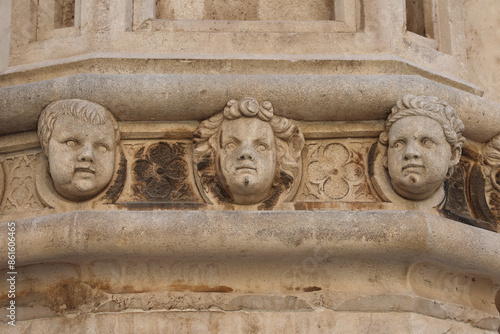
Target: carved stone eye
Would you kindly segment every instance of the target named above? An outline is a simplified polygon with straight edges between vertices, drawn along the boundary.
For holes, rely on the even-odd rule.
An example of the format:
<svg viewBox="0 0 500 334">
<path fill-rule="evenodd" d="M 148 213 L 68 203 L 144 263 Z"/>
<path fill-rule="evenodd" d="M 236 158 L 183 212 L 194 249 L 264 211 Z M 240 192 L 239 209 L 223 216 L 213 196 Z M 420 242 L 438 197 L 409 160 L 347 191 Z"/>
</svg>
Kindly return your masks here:
<svg viewBox="0 0 500 334">
<path fill-rule="evenodd" d="M 226 144 L 225 149 L 228 150 L 234 150 L 236 148 L 236 144 L 233 142 L 229 142 L 231 143 Z"/>
<path fill-rule="evenodd" d="M 105 145 L 99 145 L 98 148 L 99 152 L 104 153 L 105 153 L 109 150 L 108 149 Z"/>
<path fill-rule="evenodd" d="M 268 149 L 266 148 L 268 148 L 266 144 L 262 144 L 262 143 L 258 145 L 258 150 L 260 151 L 264 151 Z"/>
<path fill-rule="evenodd" d="M 392 148 L 397 149 L 399 149 L 403 147 L 403 142 L 401 141 L 396 141 L 398 142 L 393 143 Z"/>
<path fill-rule="evenodd" d="M 70 140 L 66 141 L 66 144 L 67 146 L 72 148 L 76 146 L 76 142 L 73 140 Z"/>
<path fill-rule="evenodd" d="M 432 139 L 428 138 L 424 138 L 422 141 L 423 145 L 427 147 L 429 147 L 433 145 L 434 143 L 434 141 Z"/>
</svg>

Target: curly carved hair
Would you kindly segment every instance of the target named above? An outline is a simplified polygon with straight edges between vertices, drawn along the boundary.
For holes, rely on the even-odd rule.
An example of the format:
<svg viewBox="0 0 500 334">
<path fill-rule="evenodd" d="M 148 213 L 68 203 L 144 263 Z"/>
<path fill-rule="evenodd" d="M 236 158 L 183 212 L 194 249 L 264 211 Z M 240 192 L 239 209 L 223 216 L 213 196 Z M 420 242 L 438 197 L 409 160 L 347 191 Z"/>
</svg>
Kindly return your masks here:
<svg viewBox="0 0 500 334">
<path fill-rule="evenodd" d="M 453 151 L 459 148 L 460 155 L 465 142 L 465 138 L 462 134 L 464 130 L 464 125 L 453 108 L 448 103 L 433 96 L 423 96 L 406 95 L 402 99 L 398 100 L 396 104 L 392 109 L 385 123 L 385 130 L 380 134 L 379 139 L 382 144 L 388 145 L 389 132 L 393 124 L 404 117 L 413 116 L 423 116 L 428 117 L 438 122 L 442 128 L 446 139 L 450 145 Z M 452 165 L 447 175 L 451 176 L 453 169 Z"/>
<path fill-rule="evenodd" d="M 275 137 L 277 168 L 273 185 L 275 189 L 269 200 L 273 202 L 277 201 L 280 194 L 289 188 L 300 172 L 300 159 L 302 150 L 304 146 L 304 138 L 299 128 L 288 119 L 275 115 L 271 102 L 265 101 L 260 104 L 254 98 L 248 97 L 241 100 L 229 100 L 223 111 L 202 122 L 194 134 L 194 140 L 195 148 L 193 154 L 193 159 L 198 171 L 202 173 L 201 180 L 203 185 L 212 184 L 211 189 L 218 198 L 227 201 L 232 201 L 231 195 L 225 191 L 216 175 L 216 163 L 218 163 L 218 152 L 220 148 L 220 141 L 221 127 L 224 120 L 232 120 L 244 117 L 256 117 L 265 122 L 269 122 Z"/>
<path fill-rule="evenodd" d="M 39 118 L 38 125 L 38 135 L 41 146 L 46 156 L 48 156 L 48 145 L 56 122 L 58 118 L 64 115 L 72 116 L 95 125 L 105 124 L 108 120 L 112 124 L 115 132 L 115 139 L 117 143 L 120 139 L 120 133 L 118 127 L 118 123 L 110 111 L 98 104 L 90 101 L 78 99 L 67 99 L 65 100 L 59 100 L 51 103 L 43 110 Z"/>
</svg>

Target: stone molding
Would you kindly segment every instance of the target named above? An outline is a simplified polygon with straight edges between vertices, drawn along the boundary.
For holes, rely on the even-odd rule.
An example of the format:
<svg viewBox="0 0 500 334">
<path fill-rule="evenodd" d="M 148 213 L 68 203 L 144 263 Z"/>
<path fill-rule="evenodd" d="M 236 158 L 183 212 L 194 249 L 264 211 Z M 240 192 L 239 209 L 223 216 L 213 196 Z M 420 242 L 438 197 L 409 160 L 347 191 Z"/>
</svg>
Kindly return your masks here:
<svg viewBox="0 0 500 334">
<path fill-rule="evenodd" d="M 17 293 L 24 295 L 18 302 L 20 326 L 24 326 L 24 320 L 46 319 L 46 326 L 55 324 L 70 314 L 77 324 L 85 314 L 96 316 L 104 312 L 109 316 L 138 311 L 165 312 L 188 310 L 206 311 L 223 310 L 228 317 L 232 311 L 261 312 L 292 312 L 297 316 L 304 312 L 312 316 L 318 311 L 360 313 L 389 312 L 390 317 L 402 311 L 469 326 L 473 328 L 494 331 L 500 325 L 498 307 L 495 303 L 500 291 L 500 235 L 422 212 L 402 211 L 229 212 L 161 211 L 134 212 L 112 211 L 77 211 L 74 212 L 16 221 L 17 269 L 23 280 L 19 283 Z M 6 263 L 7 246 L 0 245 L 0 263 Z M 33 296 L 47 296 L 33 305 L 30 301 Z M 0 232 L 6 233 L 7 225 L 1 224 Z"/>
<path fill-rule="evenodd" d="M 141 54 L 129 53 L 97 52 L 93 53 L 38 63 L 12 66 L 0 72 L 0 85 L 4 87 L 17 85 L 68 76 L 80 73 L 95 74 L 102 74 L 101 67 L 109 68 L 108 74 L 203 74 L 238 75 L 242 73 L 256 75 L 284 75 L 284 70 L 287 75 L 417 75 L 480 96 L 484 93 L 482 89 L 471 83 L 422 66 L 395 55 L 351 55 L 295 54 L 291 55 L 285 54 L 271 55 L 261 54 L 257 56 L 213 54 L 208 55 L 200 54 L 149 54 L 145 56 Z"/>
<path fill-rule="evenodd" d="M 244 254 L 259 257 L 293 258 L 310 254 L 318 246 L 327 247 L 334 256 L 348 258 L 355 257 L 415 262 L 422 261 L 441 262 L 453 267 L 500 278 L 500 234 L 469 226 L 425 212 L 409 211 L 325 211 L 268 212 L 192 211 L 77 211 L 16 221 L 17 245 L 29 244 L 31 247 L 21 247 L 16 262 L 20 265 L 78 259 L 118 258 L 127 256 L 148 257 L 210 258 L 216 256 L 231 258 Z M 0 252 L 0 263 L 7 264 L 7 245 L 3 243 Z M 7 224 L 0 224 L 2 234 L 7 234 Z M 197 242 L 201 236 L 205 242 Z M 126 244 L 119 240 L 127 240 Z"/>
<path fill-rule="evenodd" d="M 499 132 L 495 124 L 499 124 L 500 104 L 476 96 L 416 75 L 357 75 L 323 76 L 309 75 L 158 75 L 79 74 L 70 76 L 0 89 L 0 99 L 4 101 L 0 121 L 3 125 L 0 134 L 4 135 L 18 132 L 35 130 L 39 114 L 44 107 L 54 100 L 72 98 L 87 99 L 100 104 L 110 110 L 119 121 L 171 121 L 202 120 L 222 109 L 228 100 L 249 95 L 259 100 L 270 100 L 275 108 L 276 114 L 297 120 L 318 121 L 353 121 L 385 119 L 388 111 L 399 98 L 406 94 L 438 96 L 454 107 L 466 126 L 465 137 L 480 142 L 486 142 Z M 19 113 L 25 117 L 19 118 Z"/>
</svg>

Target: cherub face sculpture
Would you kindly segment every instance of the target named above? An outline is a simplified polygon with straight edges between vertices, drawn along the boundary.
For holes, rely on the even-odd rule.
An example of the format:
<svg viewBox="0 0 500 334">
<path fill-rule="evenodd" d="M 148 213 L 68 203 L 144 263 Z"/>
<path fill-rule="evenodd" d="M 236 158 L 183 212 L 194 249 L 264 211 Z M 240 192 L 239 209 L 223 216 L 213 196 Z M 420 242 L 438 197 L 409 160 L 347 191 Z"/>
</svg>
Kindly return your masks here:
<svg viewBox="0 0 500 334">
<path fill-rule="evenodd" d="M 195 143 L 194 160 L 202 183 L 207 186 L 219 201 L 247 205 L 256 204 L 271 198 L 277 199 L 300 175 L 300 156 L 304 143 L 304 139 L 298 128 L 287 119 L 274 115 L 272 105 L 267 101 L 260 104 L 253 98 L 246 98 L 239 101 L 233 100 L 229 101 L 224 111 L 201 123 L 195 134 Z"/>
<path fill-rule="evenodd" d="M 240 118 L 233 120 L 225 120 L 221 127 L 221 137 L 218 158 L 218 173 L 223 185 L 227 187 L 231 193 L 236 203 L 246 204 L 259 202 L 265 199 L 269 195 L 273 182 L 276 170 L 276 152 L 274 140 L 274 134 L 271 127 L 268 123 L 256 118 Z"/>
<path fill-rule="evenodd" d="M 454 167 L 459 161 L 463 144 L 466 140 L 461 134 L 464 128 L 463 124 L 453 109 L 446 102 L 440 101 L 434 97 L 418 97 L 409 95 L 398 101 L 386 123 L 386 131 L 380 135 L 381 142 L 388 145 L 387 154 L 387 167 L 393 189 L 402 197 L 412 200 L 423 200 L 433 195 L 442 186 L 445 179 L 451 176 Z"/>
<path fill-rule="evenodd" d="M 119 136 L 118 127 L 116 121 L 110 112 L 100 105 L 88 101 L 74 99 L 57 101 L 49 105 L 42 113 L 40 117 L 38 130 L 41 143 L 49 162 L 49 170 L 55 190 L 63 197 L 72 201 L 82 201 L 90 199 L 99 193 L 108 185 L 112 178 L 115 164 L 115 153 Z"/>
</svg>

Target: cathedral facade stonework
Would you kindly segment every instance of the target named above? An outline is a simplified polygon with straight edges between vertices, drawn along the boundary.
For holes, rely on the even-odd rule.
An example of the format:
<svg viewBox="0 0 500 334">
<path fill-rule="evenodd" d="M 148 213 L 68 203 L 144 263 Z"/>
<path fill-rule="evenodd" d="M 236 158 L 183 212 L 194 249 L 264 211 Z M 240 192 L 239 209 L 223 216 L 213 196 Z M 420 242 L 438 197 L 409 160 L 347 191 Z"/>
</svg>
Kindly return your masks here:
<svg viewBox="0 0 500 334">
<path fill-rule="evenodd" d="M 0 110 L 0 238 L 0 270 L 7 279 L 0 286 L 0 329 L 19 333 L 54 332 L 218 332 L 441 333 L 498 333 L 500 324 L 500 95 L 478 66 L 480 49 L 488 59 L 492 51 L 471 1 L 432 0 L 391 2 L 358 0 L 302 1 L 257 0 L 253 1 L 45 0 L 18 0 L 1 4 Z M 492 10 L 487 17 L 500 22 L 500 12 Z"/>
</svg>

